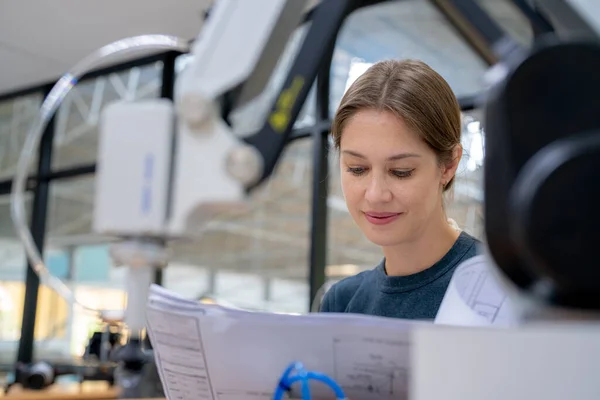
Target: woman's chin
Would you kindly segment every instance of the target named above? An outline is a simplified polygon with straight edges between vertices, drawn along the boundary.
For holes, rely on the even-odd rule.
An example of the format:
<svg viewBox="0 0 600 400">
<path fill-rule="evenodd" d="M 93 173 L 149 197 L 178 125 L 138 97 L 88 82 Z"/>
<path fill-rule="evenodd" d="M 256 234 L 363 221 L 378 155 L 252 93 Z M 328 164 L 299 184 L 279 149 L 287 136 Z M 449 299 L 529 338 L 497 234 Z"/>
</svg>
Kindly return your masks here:
<svg viewBox="0 0 600 400">
<path fill-rule="evenodd" d="M 406 240 L 405 235 L 394 234 L 386 233 L 388 234 L 380 233 L 374 233 L 370 232 L 366 234 L 367 239 L 377 246 L 384 247 L 394 246 L 403 242 Z"/>
</svg>

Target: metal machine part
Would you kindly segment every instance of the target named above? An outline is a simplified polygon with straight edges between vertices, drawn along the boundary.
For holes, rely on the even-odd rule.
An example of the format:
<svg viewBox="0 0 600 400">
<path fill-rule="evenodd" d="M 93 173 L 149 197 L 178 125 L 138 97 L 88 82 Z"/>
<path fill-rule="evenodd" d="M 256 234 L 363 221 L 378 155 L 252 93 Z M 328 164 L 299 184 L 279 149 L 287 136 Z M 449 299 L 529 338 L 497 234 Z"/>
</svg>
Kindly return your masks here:
<svg viewBox="0 0 600 400">
<path fill-rule="evenodd" d="M 23 386 L 28 388 L 37 389 L 42 389 L 50 385 L 55 381 L 56 375 L 54 368 L 50 364 L 43 362 L 38 362 L 28 366 L 27 368 L 24 368 L 22 376 L 23 378 Z"/>
<path fill-rule="evenodd" d="M 600 89 L 600 43 L 595 39 L 585 39 L 562 42 L 550 36 L 541 40 L 527 53 L 506 62 L 507 76 L 489 94 L 486 109 L 486 155 L 485 188 L 486 231 L 489 249 L 499 269 L 518 287 L 541 304 L 559 307 L 600 311 L 600 276 L 595 266 L 598 257 L 595 248 L 596 229 L 600 222 L 596 208 L 600 197 L 600 188 L 592 176 L 600 151 L 600 101 L 596 100 Z"/>
</svg>

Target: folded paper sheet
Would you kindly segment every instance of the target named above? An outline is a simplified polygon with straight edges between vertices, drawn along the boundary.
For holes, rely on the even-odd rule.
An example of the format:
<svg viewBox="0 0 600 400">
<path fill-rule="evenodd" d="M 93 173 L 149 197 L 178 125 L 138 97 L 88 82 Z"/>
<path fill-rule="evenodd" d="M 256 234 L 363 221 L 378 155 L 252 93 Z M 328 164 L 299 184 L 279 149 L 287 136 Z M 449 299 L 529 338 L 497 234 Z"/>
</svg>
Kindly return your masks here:
<svg viewBox="0 0 600 400">
<path fill-rule="evenodd" d="M 351 399 L 406 399 L 408 390 L 410 337 L 411 330 L 418 326 L 429 323 L 345 314 L 324 314 L 290 315 L 243 311 L 212 305 L 199 304 L 182 298 L 158 286 L 152 286 L 150 294 L 147 313 L 147 324 L 162 382 L 169 400 L 270 400 L 281 375 L 290 362 L 301 361 L 307 369 L 327 374 L 337 382 Z M 317 383 L 312 390 L 313 398 L 332 399 L 332 391 Z"/>
<path fill-rule="evenodd" d="M 455 271 L 435 319 L 435 323 L 442 324 L 466 326 L 490 326 L 503 327 L 514 326 L 517 322 L 512 302 L 490 269 L 492 266 L 485 255 L 479 255 L 468 260 L 461 264 Z"/>
</svg>

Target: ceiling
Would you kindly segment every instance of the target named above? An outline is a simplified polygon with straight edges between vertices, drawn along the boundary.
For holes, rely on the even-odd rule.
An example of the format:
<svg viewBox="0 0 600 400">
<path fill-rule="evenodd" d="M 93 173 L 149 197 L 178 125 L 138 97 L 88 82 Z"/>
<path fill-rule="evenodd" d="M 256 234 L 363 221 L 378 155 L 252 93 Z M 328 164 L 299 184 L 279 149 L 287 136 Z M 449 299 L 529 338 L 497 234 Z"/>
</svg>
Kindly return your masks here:
<svg viewBox="0 0 600 400">
<path fill-rule="evenodd" d="M 141 34 L 156 33 L 173 35 L 188 39 L 194 38 L 200 30 L 206 9 L 213 0 L 178 0 L 174 2 L 159 0 L 89 0 L 85 1 L 71 0 L 38 1 L 32 0 L 2 0 L 0 4 L 0 64 L 2 68 L 0 76 L 0 94 L 9 92 L 54 80 L 63 74 L 76 62 L 94 50 L 115 40 Z M 311 0 L 309 6 L 314 4 L 319 0 Z M 404 13 L 411 10 L 406 8 Z"/>
<path fill-rule="evenodd" d="M 203 20 L 204 10 L 212 0 L 178 0 L 174 2 L 159 0 L 92 0 L 88 1 L 66 0 L 40 1 L 30 0 L 2 0 L 0 4 L 0 60 L 2 71 L 0 75 L 0 94 L 6 92 L 54 80 L 65 72 L 76 62 L 94 50 L 113 41 L 130 36 L 152 33 L 170 34 L 189 39 L 193 38 L 198 32 Z"/>
<path fill-rule="evenodd" d="M 96 49 L 119 39 L 144 34 L 164 34 L 177 36 L 186 39 L 192 39 L 196 37 L 202 25 L 205 12 L 214 0 L 178 0 L 174 1 L 154 0 L 56 0 L 48 1 L 26 0 L 1 0 L 0 5 L 0 95 L 12 91 L 57 79 L 78 61 Z M 309 0 L 308 7 L 313 6 L 318 0 Z"/>
<path fill-rule="evenodd" d="M 6 93 L 54 80 L 65 72 L 77 61 L 94 50 L 115 40 L 136 35 L 153 33 L 174 35 L 191 40 L 197 35 L 203 22 L 205 11 L 213 0 L 179 0 L 175 2 L 160 0 L 58 0 L 48 1 L 26 0 L 1 0 L 0 5 L 0 94 Z M 376 33 L 387 23 L 396 24 L 397 28 L 404 29 L 397 22 L 404 24 L 424 22 L 423 17 L 431 22 L 430 7 L 415 7 L 413 4 L 429 2 L 426 0 L 398 0 L 413 5 L 405 7 L 399 6 L 392 15 L 376 17 L 379 25 L 365 24 L 361 27 Z M 506 29 L 518 38 L 526 38 L 529 34 L 527 25 L 507 0 L 477 0 Z M 568 0 L 583 10 L 591 22 L 600 25 L 600 11 L 596 0 Z M 440 27 L 436 24 L 428 24 L 432 33 Z M 422 44 L 430 46 L 431 42 L 424 36 Z M 309 8 L 319 1 L 309 0 Z"/>
</svg>

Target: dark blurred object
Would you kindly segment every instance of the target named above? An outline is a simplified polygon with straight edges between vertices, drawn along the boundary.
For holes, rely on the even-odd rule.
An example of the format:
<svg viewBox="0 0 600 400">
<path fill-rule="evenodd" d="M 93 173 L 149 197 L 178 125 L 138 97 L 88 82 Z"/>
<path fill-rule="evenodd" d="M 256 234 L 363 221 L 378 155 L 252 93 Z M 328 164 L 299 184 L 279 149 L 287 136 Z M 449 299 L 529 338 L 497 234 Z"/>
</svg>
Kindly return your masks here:
<svg viewBox="0 0 600 400">
<path fill-rule="evenodd" d="M 24 389 L 35 390 L 42 390 L 55 383 L 58 376 L 71 375 L 77 376 L 79 382 L 88 381 L 105 381 L 112 386 L 115 382 L 115 371 L 118 364 L 110 358 L 119 349 L 122 335 L 121 331 L 122 327 L 118 324 L 106 323 L 101 330 L 93 332 L 89 340 L 81 361 L 70 363 L 51 363 L 43 361 L 25 364 L 20 362 L 16 364 L 14 381 L 6 384 L 5 393 L 15 384 L 21 385 Z"/>
<path fill-rule="evenodd" d="M 95 331 L 89 341 L 85 352 L 84 359 L 94 357 L 99 360 L 108 360 L 110 354 L 120 342 L 121 338 L 120 332 Z"/>
<path fill-rule="evenodd" d="M 485 227 L 489 250 L 500 270 L 520 289 L 537 302 L 550 307 L 600 311 L 600 269 L 596 268 L 598 256 L 597 241 L 600 216 L 597 209 L 600 202 L 600 183 L 595 177 L 600 157 L 600 45 L 596 39 L 564 40 L 549 35 L 538 40 L 532 49 L 505 59 L 506 77 L 489 92 L 486 108 L 485 199 Z"/>
</svg>

